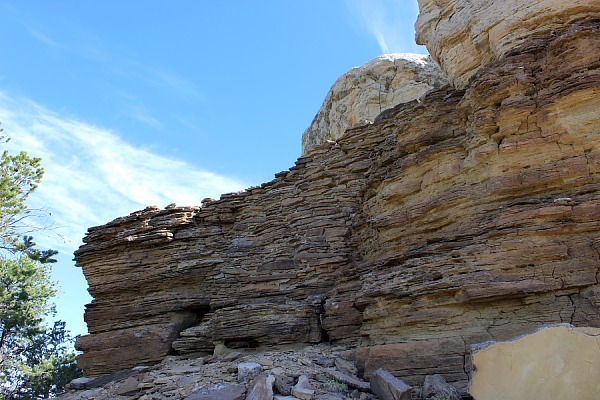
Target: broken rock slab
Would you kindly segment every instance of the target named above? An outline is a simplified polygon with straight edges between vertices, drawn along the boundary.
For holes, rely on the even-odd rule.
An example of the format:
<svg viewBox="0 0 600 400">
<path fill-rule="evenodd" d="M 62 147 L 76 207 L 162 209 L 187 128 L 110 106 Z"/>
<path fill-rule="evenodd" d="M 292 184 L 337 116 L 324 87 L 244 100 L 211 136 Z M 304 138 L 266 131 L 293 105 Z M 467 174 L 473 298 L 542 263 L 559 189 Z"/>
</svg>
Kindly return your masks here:
<svg viewBox="0 0 600 400">
<path fill-rule="evenodd" d="M 207 388 L 200 389 L 184 399 L 185 400 L 245 400 L 246 386 L 239 384 L 225 384 Z"/>
<path fill-rule="evenodd" d="M 294 383 L 292 378 L 283 374 L 283 370 L 281 375 L 276 375 L 274 385 L 275 389 L 281 394 L 285 396 L 291 395 L 292 388 Z M 270 371 L 273 373 L 273 370 Z"/>
<path fill-rule="evenodd" d="M 238 382 L 246 382 L 250 381 L 259 375 L 262 371 L 262 366 L 255 362 L 243 362 L 238 364 Z"/>
<path fill-rule="evenodd" d="M 275 377 L 272 375 L 267 375 L 266 373 L 262 372 L 255 378 L 250 382 L 250 386 L 248 389 L 248 393 L 246 396 L 246 400 L 273 400 L 273 384 L 275 381 Z"/>
<path fill-rule="evenodd" d="M 96 388 L 101 387 L 112 382 L 117 382 L 125 380 L 131 377 L 135 377 L 145 370 L 145 368 L 132 368 L 134 369 L 125 370 L 114 373 L 101 376 L 94 378 L 87 377 L 77 378 L 71 381 L 69 385 L 69 389 L 79 390 L 92 389 Z"/>
<path fill-rule="evenodd" d="M 334 364 L 337 369 L 341 372 L 348 375 L 357 375 L 357 368 L 355 364 L 351 361 L 343 359 L 338 357 L 334 360 Z"/>
<path fill-rule="evenodd" d="M 469 392 L 476 400 L 555 399 L 597 400 L 600 392 L 600 328 L 576 328 L 567 324 L 563 325 L 544 327 L 531 334 L 519 337 L 511 341 L 495 343 L 487 343 L 472 346 L 473 360 L 473 374 Z"/>
<path fill-rule="evenodd" d="M 312 400 L 315 392 L 314 387 L 310 383 L 308 377 L 305 375 L 301 375 L 298 380 L 296 384 L 292 389 L 292 396 L 293 396 L 301 400 Z"/>
<path fill-rule="evenodd" d="M 380 368 L 373 373 L 370 378 L 370 387 L 372 392 L 382 400 L 410 400 L 412 393 L 412 387 L 406 384 L 392 375 L 391 373 Z"/>
<path fill-rule="evenodd" d="M 341 383 L 345 384 L 349 387 L 363 391 L 370 391 L 370 384 L 367 382 L 361 380 L 353 375 L 349 375 L 334 369 L 330 369 L 326 371 L 330 377 Z"/>
<path fill-rule="evenodd" d="M 88 384 L 94 380 L 94 378 L 82 377 L 74 379 L 69 383 L 69 388 L 75 390 L 84 390 L 88 388 L 87 385 Z"/>
<path fill-rule="evenodd" d="M 423 387 L 423 393 L 422 395 L 423 399 L 437 399 L 456 400 L 460 400 L 461 397 L 455 387 L 447 383 L 445 379 L 439 374 L 426 376 Z"/>
<path fill-rule="evenodd" d="M 272 400 L 274 395 L 273 386 L 275 379 L 274 375 L 268 375 L 263 372 L 253 379 L 249 386 L 248 393 L 245 400 Z"/>
<path fill-rule="evenodd" d="M 140 376 L 132 376 L 122 381 L 118 388 L 115 389 L 115 394 L 122 396 L 126 396 L 133 395 L 140 391 L 139 387 L 140 381 Z"/>
</svg>

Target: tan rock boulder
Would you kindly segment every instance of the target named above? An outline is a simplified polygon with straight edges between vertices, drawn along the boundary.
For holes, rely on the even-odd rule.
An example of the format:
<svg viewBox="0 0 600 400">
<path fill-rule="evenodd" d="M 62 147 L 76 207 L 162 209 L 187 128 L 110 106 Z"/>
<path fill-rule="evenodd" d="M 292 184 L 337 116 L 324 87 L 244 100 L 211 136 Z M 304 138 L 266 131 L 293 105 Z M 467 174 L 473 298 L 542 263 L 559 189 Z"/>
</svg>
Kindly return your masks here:
<svg viewBox="0 0 600 400">
<path fill-rule="evenodd" d="M 600 390 L 600 328 L 576 328 L 569 326 L 553 326 L 509 342 L 495 343 L 482 349 L 476 349 L 473 358 L 473 377 L 470 386 L 470 393 L 476 400 L 551 399 L 566 399 L 597 400 Z"/>
<path fill-rule="evenodd" d="M 482 67 L 496 60 L 522 44 L 528 37 L 541 32 L 550 32 L 583 17 L 600 16 L 600 3 L 596 0 L 506 0 L 502 1 L 488 0 L 418 0 L 420 13 L 415 26 L 417 43 L 425 45 L 434 59 L 439 63 L 444 73 L 455 87 L 465 87 L 470 77 Z"/>
<path fill-rule="evenodd" d="M 309 127 L 304 133 L 302 139 L 302 153 L 306 154 L 315 146 L 322 144 L 329 140 L 336 140 L 342 136 L 346 130 L 358 124 L 365 124 L 372 123 L 377 115 L 383 111 L 401 103 L 409 102 L 419 98 L 432 89 L 439 87 L 447 83 L 441 74 L 439 68 L 428 55 L 410 54 L 387 54 L 376 58 L 359 67 L 353 68 L 339 78 L 330 89 L 320 109 Z"/>
</svg>

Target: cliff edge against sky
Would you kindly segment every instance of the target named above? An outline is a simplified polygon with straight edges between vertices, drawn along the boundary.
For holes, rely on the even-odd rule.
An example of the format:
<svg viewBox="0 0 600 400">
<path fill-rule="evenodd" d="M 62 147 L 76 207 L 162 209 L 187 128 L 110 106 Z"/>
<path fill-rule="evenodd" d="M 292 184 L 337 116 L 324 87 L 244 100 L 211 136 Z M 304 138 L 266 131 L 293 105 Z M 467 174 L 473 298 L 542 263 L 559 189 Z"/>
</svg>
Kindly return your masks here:
<svg viewBox="0 0 600 400">
<path fill-rule="evenodd" d="M 426 44 L 452 84 L 437 88 L 441 80 L 436 78 L 429 93 L 386 110 L 372 121 L 335 134 L 332 141 L 313 141 L 291 169 L 277 174 L 273 181 L 193 207 L 149 208 L 90 229 L 75 257 L 88 279 L 93 300 L 85 312 L 90 334 L 78 339 L 79 364 L 91 377 L 162 360 L 166 355 L 211 353 L 218 344 L 233 348 L 259 349 L 327 341 L 354 347 L 361 375 L 368 377 L 381 366 L 411 384 L 421 384 L 425 375 L 439 373 L 459 387 L 467 385 L 469 345 L 488 340 L 504 340 L 549 323 L 567 322 L 577 326 L 600 327 L 600 63 L 600 6 L 596 1 L 470 2 L 422 0 L 417 38 Z M 493 14 L 485 6 L 494 2 Z"/>
</svg>

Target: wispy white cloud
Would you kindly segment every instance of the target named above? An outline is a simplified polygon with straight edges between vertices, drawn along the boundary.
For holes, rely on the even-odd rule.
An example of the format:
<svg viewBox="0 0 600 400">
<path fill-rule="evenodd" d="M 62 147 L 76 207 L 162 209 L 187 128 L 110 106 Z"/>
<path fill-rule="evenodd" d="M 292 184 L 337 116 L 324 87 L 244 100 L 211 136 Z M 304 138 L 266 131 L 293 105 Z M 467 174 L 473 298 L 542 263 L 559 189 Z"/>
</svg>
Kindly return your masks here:
<svg viewBox="0 0 600 400">
<path fill-rule="evenodd" d="M 154 129 L 159 129 L 163 127 L 163 124 L 157 119 L 141 104 L 128 103 L 123 106 L 123 113 L 128 116 L 128 117 L 139 121 Z"/>
<path fill-rule="evenodd" d="M 4 17 L 8 17 L 12 20 L 23 26 L 23 27 L 34 39 L 43 44 L 52 47 L 60 47 L 59 43 L 53 39 L 46 33 L 47 29 L 41 25 L 23 16 L 19 9 L 18 5 L 7 2 L 2 2 L 0 5 L 0 11 Z"/>
<path fill-rule="evenodd" d="M 52 39 L 47 35 L 44 33 L 39 29 L 32 26 L 28 25 L 25 24 L 24 26 L 31 35 L 33 37 L 41 43 L 51 47 L 58 47 L 59 43 Z"/>
<path fill-rule="evenodd" d="M 30 207 L 45 210 L 51 214 L 50 219 L 32 222 L 47 226 L 54 223 L 54 231 L 32 233 L 39 247 L 59 250 L 58 263 L 53 269 L 53 278 L 59 282 L 62 291 L 56 299 L 58 313 L 55 317 L 68 322 L 68 327 L 75 335 L 87 332 L 83 318 L 84 304 L 92 300 L 85 290 L 87 286 L 81 270 L 75 268 L 70 260 L 73 252 L 80 244 L 88 227 L 104 224 L 116 218 L 151 205 L 165 206 L 171 203 L 182 205 L 199 205 L 204 197 L 218 198 L 220 194 L 240 190 L 248 186 L 243 182 L 202 169 L 179 160 L 169 158 L 148 150 L 132 146 L 110 131 L 54 113 L 28 100 L 12 98 L 0 91 L 0 121 L 6 133 L 11 139 L 8 145 L 12 151 L 26 150 L 32 156 L 41 157 L 45 173 L 41 184 L 28 200 Z"/>
<path fill-rule="evenodd" d="M 69 118 L 65 118 L 28 100 L 14 99 L 0 92 L 0 119 L 7 135 L 11 137 L 10 144 L 14 150 L 25 150 L 32 155 L 41 157 L 45 172 L 42 184 L 30 199 L 32 208 L 48 208 L 59 227 L 58 232 L 67 239 L 68 243 L 45 243 L 46 246 L 69 252 L 76 248 L 88 227 L 106 223 L 115 218 L 150 205 L 164 206 L 171 203 L 182 205 L 198 205 L 204 197 L 218 197 L 223 193 L 240 190 L 247 186 L 243 182 L 202 169 L 179 160 L 172 159 L 129 144 L 112 132 Z"/>
<path fill-rule="evenodd" d="M 69 35 L 68 42 L 60 43 L 52 39 L 46 32 L 47 28 L 37 22 L 27 21 L 17 18 L 25 30 L 38 41 L 53 48 L 56 53 L 74 60 L 78 58 L 95 64 L 104 72 L 110 76 L 124 78 L 130 88 L 136 84 L 140 84 L 145 88 L 151 88 L 162 96 L 196 105 L 200 102 L 205 102 L 206 98 L 196 83 L 176 72 L 168 69 L 158 63 L 139 60 L 131 56 L 130 51 L 113 42 L 109 42 L 87 30 L 76 30 L 74 34 Z M 133 120 L 139 121 L 154 129 L 159 129 L 163 127 L 162 122 L 148 111 L 148 102 L 138 94 L 128 93 L 129 99 L 122 96 L 125 87 L 113 87 L 113 91 L 125 100 L 118 103 L 119 109 L 125 116 Z M 101 78 L 96 84 L 107 84 Z"/>
<path fill-rule="evenodd" d="M 205 97 L 197 87 L 195 83 L 171 71 L 169 71 L 161 67 L 147 67 L 136 62 L 130 60 L 129 64 L 133 66 L 133 71 L 135 71 L 149 83 L 169 90 L 187 101 L 196 103 L 199 101 L 206 101 Z"/>
<path fill-rule="evenodd" d="M 109 71 L 115 75 L 121 76 L 134 81 L 141 82 L 146 86 L 170 92 L 175 97 L 194 103 L 207 100 L 196 83 L 177 73 L 153 63 L 142 62 L 131 57 L 123 50 L 87 32 L 82 32 L 80 41 L 73 44 L 70 51 L 88 60 L 101 66 L 102 70 Z"/>
<path fill-rule="evenodd" d="M 367 1 L 359 0 L 346 0 L 346 5 L 361 26 L 374 36 L 380 48 L 382 54 L 391 53 L 400 53 L 413 52 L 416 47 L 414 37 L 414 30 L 413 26 L 418 12 L 417 0 L 371 0 Z"/>
</svg>

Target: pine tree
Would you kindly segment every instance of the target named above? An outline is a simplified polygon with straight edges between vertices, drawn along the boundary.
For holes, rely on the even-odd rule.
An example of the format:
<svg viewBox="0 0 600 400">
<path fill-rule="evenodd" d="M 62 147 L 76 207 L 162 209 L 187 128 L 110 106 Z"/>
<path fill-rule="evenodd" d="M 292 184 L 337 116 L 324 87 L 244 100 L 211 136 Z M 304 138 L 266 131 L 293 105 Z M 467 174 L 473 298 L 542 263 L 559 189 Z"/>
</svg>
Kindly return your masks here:
<svg viewBox="0 0 600 400">
<path fill-rule="evenodd" d="M 43 175 L 40 159 L 31 157 L 24 152 L 12 155 L 5 149 L 0 156 L 0 394 L 5 399 L 35 399 L 48 398 L 58 392 L 72 379 L 82 375 L 75 363 L 75 353 L 71 345 L 72 340 L 62 321 L 55 322 L 52 327 L 46 327 L 45 320 L 54 315 L 55 309 L 52 298 L 57 292 L 56 283 L 51 280 L 51 263 L 57 261 L 52 258 L 57 252 L 53 250 L 37 250 L 32 237 L 23 234 L 30 232 L 29 219 L 32 214 L 25 201 L 38 186 Z M 0 135 L 0 146 L 9 140 Z"/>
</svg>

